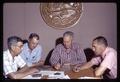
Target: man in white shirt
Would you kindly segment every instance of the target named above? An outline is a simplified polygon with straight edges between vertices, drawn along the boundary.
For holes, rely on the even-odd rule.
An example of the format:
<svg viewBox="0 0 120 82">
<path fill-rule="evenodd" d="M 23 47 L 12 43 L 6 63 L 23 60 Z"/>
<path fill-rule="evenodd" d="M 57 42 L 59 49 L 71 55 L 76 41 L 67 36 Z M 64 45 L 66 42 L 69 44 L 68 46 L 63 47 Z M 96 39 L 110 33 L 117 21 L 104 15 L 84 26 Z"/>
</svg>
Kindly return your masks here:
<svg viewBox="0 0 120 82">
<path fill-rule="evenodd" d="M 13 36 L 9 37 L 7 41 L 8 49 L 9 50 L 4 51 L 3 54 L 3 61 L 4 73 L 5 77 L 7 77 L 11 79 L 20 79 L 28 75 L 30 75 L 36 72 L 39 72 L 39 70 L 33 67 L 28 67 L 25 62 L 21 57 L 19 54 L 20 54 L 22 49 L 23 45 L 22 39 L 16 36 Z"/>
</svg>

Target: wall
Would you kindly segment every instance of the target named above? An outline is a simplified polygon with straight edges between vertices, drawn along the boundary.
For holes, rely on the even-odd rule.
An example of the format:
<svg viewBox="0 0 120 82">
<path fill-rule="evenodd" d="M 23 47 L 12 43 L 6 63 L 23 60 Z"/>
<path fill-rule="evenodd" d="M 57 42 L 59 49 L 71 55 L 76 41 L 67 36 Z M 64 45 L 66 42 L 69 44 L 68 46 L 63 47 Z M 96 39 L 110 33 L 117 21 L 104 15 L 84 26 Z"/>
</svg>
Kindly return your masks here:
<svg viewBox="0 0 120 82">
<path fill-rule="evenodd" d="M 68 31 L 72 31 L 75 33 L 75 37 L 74 40 L 79 43 L 80 43 L 82 48 L 92 47 L 91 46 L 91 40 L 97 36 L 102 35 L 106 37 L 110 46 L 116 49 L 117 47 L 117 23 L 116 15 L 117 10 L 116 5 L 115 3 L 83 3 L 83 11 L 82 16 L 79 22 L 73 27 L 68 29 L 62 30 L 60 30 L 54 29 L 46 25 L 41 16 L 40 13 L 39 9 L 40 5 L 39 3 L 5 3 L 3 8 L 3 28 L 4 36 L 3 34 L 4 40 L 3 45 L 4 49 L 2 50 L 6 50 L 7 48 L 7 44 L 6 44 L 8 36 L 15 35 L 22 37 L 23 39 L 28 38 L 28 37 L 31 32 L 35 32 L 39 34 L 40 38 L 40 42 L 38 42 L 42 45 L 43 49 L 44 59 L 50 50 L 54 48 L 55 44 L 55 40 L 59 37 L 61 37 L 64 32 L 70 30 Z"/>
</svg>

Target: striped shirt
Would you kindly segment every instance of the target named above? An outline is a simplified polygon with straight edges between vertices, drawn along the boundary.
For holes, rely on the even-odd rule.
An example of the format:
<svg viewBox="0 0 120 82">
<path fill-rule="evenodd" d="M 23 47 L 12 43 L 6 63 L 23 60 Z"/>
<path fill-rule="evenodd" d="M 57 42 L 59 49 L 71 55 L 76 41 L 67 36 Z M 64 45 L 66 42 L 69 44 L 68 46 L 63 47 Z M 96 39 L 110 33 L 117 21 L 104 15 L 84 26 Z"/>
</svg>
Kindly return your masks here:
<svg viewBox="0 0 120 82">
<path fill-rule="evenodd" d="M 79 44 L 75 43 L 72 43 L 72 45 L 71 49 L 67 51 L 65 47 L 63 46 L 65 45 L 60 44 L 56 46 L 56 47 L 52 53 L 50 60 L 50 62 L 52 66 L 58 64 L 62 65 L 66 63 L 70 63 L 71 65 L 82 64 L 86 62 L 86 57 L 83 50 L 80 48 Z"/>
<path fill-rule="evenodd" d="M 9 50 L 7 50 L 3 52 L 3 62 L 4 74 L 6 75 L 10 73 L 15 72 L 19 69 L 17 68 L 21 68 L 25 66 L 26 64 L 24 60 L 22 59 L 20 55 L 16 56 L 13 58 Z"/>
</svg>

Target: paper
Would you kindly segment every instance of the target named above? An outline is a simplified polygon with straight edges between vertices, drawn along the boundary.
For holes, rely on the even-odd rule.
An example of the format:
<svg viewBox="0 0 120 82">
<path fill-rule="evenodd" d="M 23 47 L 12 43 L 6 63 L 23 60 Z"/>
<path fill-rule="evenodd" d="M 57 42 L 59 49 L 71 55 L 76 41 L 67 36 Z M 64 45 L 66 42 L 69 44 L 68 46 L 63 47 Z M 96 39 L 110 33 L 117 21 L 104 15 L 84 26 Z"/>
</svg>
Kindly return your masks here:
<svg viewBox="0 0 120 82">
<path fill-rule="evenodd" d="M 79 79 L 94 79 L 94 77 L 91 77 L 86 76 L 78 78 Z"/>
<path fill-rule="evenodd" d="M 38 73 L 32 74 L 34 75 L 29 75 L 23 78 L 24 79 L 40 79 L 45 76 L 48 76 L 47 79 L 70 79 L 69 76 L 64 74 L 64 71 L 49 71 L 43 70 Z"/>
<path fill-rule="evenodd" d="M 39 72 L 42 76 L 46 76 L 47 74 L 48 78 L 46 79 L 69 79 L 69 76 L 67 74 L 65 77 L 64 71 L 41 71 Z"/>
<path fill-rule="evenodd" d="M 59 75 L 64 75 L 64 72 L 62 71 L 48 71 L 42 70 L 44 71 L 40 71 L 39 74 L 43 75 L 41 76 L 46 75 L 51 75 L 49 76 L 54 75 L 58 76 L 57 75 L 56 73 L 59 73 Z"/>
<path fill-rule="evenodd" d="M 68 75 L 61 76 L 57 76 L 53 75 L 55 76 L 49 76 L 48 79 L 70 79 Z"/>
</svg>

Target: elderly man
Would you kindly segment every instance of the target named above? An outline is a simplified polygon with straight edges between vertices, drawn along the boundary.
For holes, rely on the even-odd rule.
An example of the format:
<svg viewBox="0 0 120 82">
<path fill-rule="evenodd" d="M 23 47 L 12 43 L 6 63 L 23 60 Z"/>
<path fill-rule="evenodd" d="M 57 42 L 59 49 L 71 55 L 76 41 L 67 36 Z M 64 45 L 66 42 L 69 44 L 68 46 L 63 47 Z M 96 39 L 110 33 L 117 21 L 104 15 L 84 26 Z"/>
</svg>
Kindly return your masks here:
<svg viewBox="0 0 120 82">
<path fill-rule="evenodd" d="M 93 66 L 93 65 L 97 65 L 99 66 L 95 71 L 95 78 L 99 78 L 100 76 L 100 79 L 102 75 L 104 79 L 105 78 L 115 79 L 117 76 L 117 54 L 116 50 L 110 47 L 108 47 L 108 44 L 106 38 L 102 37 L 104 36 L 98 36 L 100 37 L 96 37 L 93 41 L 92 44 L 93 50 L 96 54 L 97 56 L 91 59 L 92 60 L 88 62 L 82 66 L 77 65 L 73 70 L 76 72 L 80 72 L 78 71 L 89 68 Z"/>
<path fill-rule="evenodd" d="M 23 49 L 21 53 L 21 56 L 27 64 L 27 65 L 31 67 L 32 65 L 32 67 L 37 66 L 43 65 L 44 63 L 45 62 L 41 59 L 42 53 L 42 49 L 41 45 L 37 44 L 39 43 L 39 36 L 35 33 L 31 33 L 29 37 L 28 43 L 25 43 L 23 47 Z"/>
<path fill-rule="evenodd" d="M 63 36 L 63 44 L 61 44 L 57 45 L 52 54 L 50 60 L 51 65 L 56 69 L 60 69 L 63 65 L 67 64 L 74 65 L 78 64 L 82 64 L 86 62 L 86 57 L 83 50 L 80 48 L 79 44 L 75 43 L 73 43 L 73 36 L 74 36 L 73 32 L 69 31 L 68 31 L 64 33 Z"/>
<path fill-rule="evenodd" d="M 35 68 L 31 67 L 27 67 L 26 63 L 24 61 L 19 54 L 20 54 L 21 50 L 22 50 L 23 44 L 22 39 L 16 36 L 12 36 L 8 38 L 8 44 L 7 42 L 8 46 L 8 50 L 7 50 L 3 52 L 3 61 L 4 73 L 5 77 L 13 79 L 20 79 L 26 76 L 34 73 L 40 71 Z"/>
</svg>

